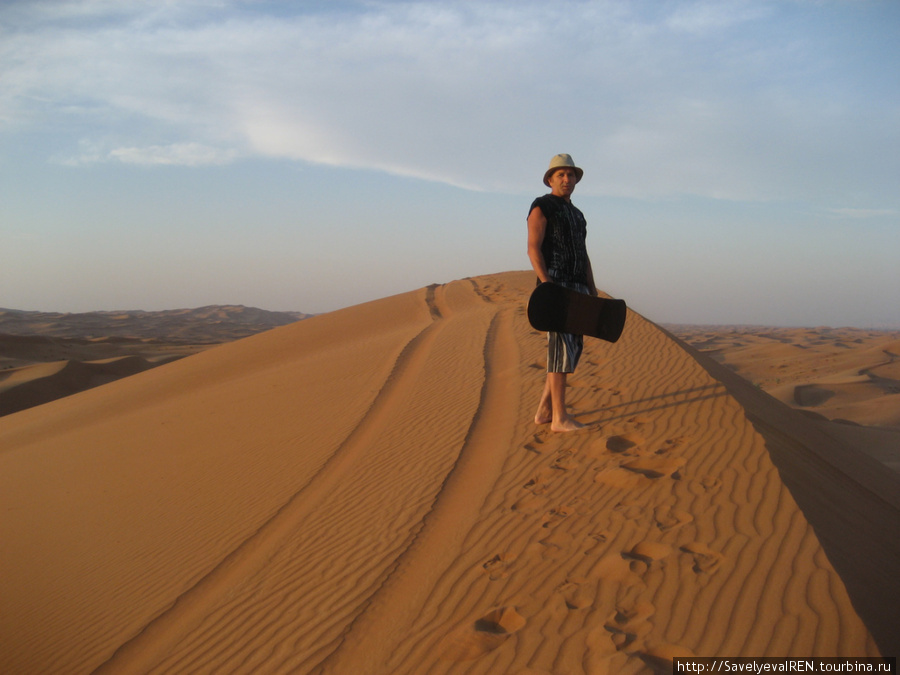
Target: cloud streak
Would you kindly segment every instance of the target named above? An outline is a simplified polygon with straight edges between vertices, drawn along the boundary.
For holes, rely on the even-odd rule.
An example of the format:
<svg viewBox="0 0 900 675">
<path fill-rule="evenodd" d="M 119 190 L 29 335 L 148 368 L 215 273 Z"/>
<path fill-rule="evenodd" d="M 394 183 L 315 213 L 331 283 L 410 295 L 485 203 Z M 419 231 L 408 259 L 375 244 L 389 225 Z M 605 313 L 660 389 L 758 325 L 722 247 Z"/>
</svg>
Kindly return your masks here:
<svg viewBox="0 0 900 675">
<path fill-rule="evenodd" d="M 0 11 L 6 29 L 0 38 L 0 128 L 16 132 L 38 122 L 71 129 L 70 148 L 50 153 L 76 164 L 100 161 L 197 166 L 256 156 L 377 170 L 480 190 L 515 191 L 532 189 L 533 173 L 523 168 L 559 151 L 573 152 L 595 179 L 586 190 L 647 200 L 682 194 L 734 200 L 825 200 L 830 208 L 893 207 L 889 184 L 898 171 L 898 156 L 880 153 L 874 163 L 867 158 L 876 147 L 897 146 L 896 99 L 874 108 L 840 104 L 849 86 L 834 70 L 839 47 L 815 28 L 780 38 L 780 24 L 816 18 L 816 5 L 806 6 L 804 16 L 794 3 L 698 2 L 670 6 L 647 2 L 350 2 L 297 12 L 289 4 L 236 2 L 118 3 L 81 1 L 14 4 Z M 885 84 L 876 75 L 871 87 Z"/>
</svg>

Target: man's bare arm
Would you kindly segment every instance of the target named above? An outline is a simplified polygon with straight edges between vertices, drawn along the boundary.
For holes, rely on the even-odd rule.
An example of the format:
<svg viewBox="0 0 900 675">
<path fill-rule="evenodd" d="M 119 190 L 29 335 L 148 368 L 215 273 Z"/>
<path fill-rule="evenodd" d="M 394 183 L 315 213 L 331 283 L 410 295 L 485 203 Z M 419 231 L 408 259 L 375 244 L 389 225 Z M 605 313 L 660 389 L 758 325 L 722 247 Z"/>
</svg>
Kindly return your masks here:
<svg viewBox="0 0 900 675">
<path fill-rule="evenodd" d="M 541 249 L 545 235 L 547 222 L 546 218 L 539 207 L 535 207 L 529 215 L 527 220 L 528 226 L 528 255 L 537 276 L 543 282 L 551 281 L 544 257 Z"/>
</svg>

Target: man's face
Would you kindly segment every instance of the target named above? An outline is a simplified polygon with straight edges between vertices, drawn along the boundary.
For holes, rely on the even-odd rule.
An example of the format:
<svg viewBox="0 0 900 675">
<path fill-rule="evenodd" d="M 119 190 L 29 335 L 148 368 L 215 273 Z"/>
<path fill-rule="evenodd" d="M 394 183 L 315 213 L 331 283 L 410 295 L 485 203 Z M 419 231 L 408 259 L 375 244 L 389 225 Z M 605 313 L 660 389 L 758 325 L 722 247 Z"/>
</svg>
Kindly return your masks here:
<svg viewBox="0 0 900 675">
<path fill-rule="evenodd" d="M 571 168 L 560 168 L 553 172 L 549 178 L 549 182 L 552 193 L 557 196 L 567 198 L 571 195 L 575 188 L 576 182 L 576 176 L 575 171 Z"/>
</svg>

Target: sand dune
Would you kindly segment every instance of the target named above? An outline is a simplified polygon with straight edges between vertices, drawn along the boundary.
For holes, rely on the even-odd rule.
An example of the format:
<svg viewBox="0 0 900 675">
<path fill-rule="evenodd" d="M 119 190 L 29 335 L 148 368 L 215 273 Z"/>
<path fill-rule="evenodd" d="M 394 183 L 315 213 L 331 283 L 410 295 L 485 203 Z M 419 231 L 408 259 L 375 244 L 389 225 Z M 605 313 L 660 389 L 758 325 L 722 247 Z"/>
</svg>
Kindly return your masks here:
<svg viewBox="0 0 900 675">
<path fill-rule="evenodd" d="M 680 326 L 671 328 L 676 335 L 735 371 L 788 405 L 809 409 L 825 417 L 873 426 L 900 428 L 900 332 L 845 328 L 722 328 Z"/>
<path fill-rule="evenodd" d="M 240 306 L 211 306 L 201 308 L 152 312 L 140 311 L 73 313 L 67 314 L 0 309 L 0 417 L 104 384 L 203 350 L 213 345 L 235 340 L 296 321 L 308 315 L 296 313 L 272 312 Z"/>
<path fill-rule="evenodd" d="M 130 310 L 126 311 L 104 311 L 72 313 L 25 311 L 0 308 L 0 334 L 15 335 L 37 335 L 61 338 L 97 338 L 106 340 L 119 338 L 160 339 L 170 342 L 177 341 L 196 343 L 208 341 L 217 343 L 257 334 L 262 326 L 275 327 L 289 324 L 310 315 L 294 312 L 275 312 L 238 305 L 214 305 L 199 308 L 153 311 Z"/>
<path fill-rule="evenodd" d="M 164 361 L 153 362 L 138 356 L 125 356 L 111 359 L 86 362 L 74 360 L 47 363 L 0 372 L 0 416 L 6 415 L 123 378 L 162 364 Z"/>
<path fill-rule="evenodd" d="M 666 673 L 675 655 L 896 655 L 900 600 L 900 478 L 866 455 L 821 432 L 808 420 L 633 312 L 618 345 L 590 341 L 570 393 L 573 410 L 592 430 L 561 436 L 531 422 L 543 379 L 543 338 L 528 327 L 523 307 L 534 276 L 516 272 L 453 282 L 326 314 L 230 344 L 0 420 L 0 586 L 0 672 L 23 673 L 571 673 Z"/>
<path fill-rule="evenodd" d="M 900 332 L 845 328 L 804 328 L 698 327 L 680 326 L 671 329 L 680 337 L 783 402 L 820 421 L 824 431 L 858 447 L 896 471 L 900 471 Z"/>
</svg>

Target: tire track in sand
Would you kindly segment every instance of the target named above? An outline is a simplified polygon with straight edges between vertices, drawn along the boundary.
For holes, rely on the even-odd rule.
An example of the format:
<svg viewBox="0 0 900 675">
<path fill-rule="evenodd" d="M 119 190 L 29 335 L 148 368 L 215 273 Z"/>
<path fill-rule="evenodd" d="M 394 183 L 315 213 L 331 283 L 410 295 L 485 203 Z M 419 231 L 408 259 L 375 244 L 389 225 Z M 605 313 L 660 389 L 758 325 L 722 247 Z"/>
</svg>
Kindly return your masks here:
<svg viewBox="0 0 900 675">
<path fill-rule="evenodd" d="M 456 464 L 449 474 L 430 513 L 425 517 L 422 529 L 405 553 L 399 558 L 395 570 L 373 597 L 368 608 L 347 630 L 339 647 L 314 672 L 321 675 L 348 673 L 359 675 L 383 672 L 397 640 L 404 639 L 393 629 L 399 625 L 410 625 L 450 563 L 455 560 L 483 504 L 501 473 L 517 422 L 516 403 L 519 395 L 518 350 L 510 347 L 514 344 L 512 311 L 502 309 L 493 318 L 484 349 L 485 378 L 480 402 Z"/>
<path fill-rule="evenodd" d="M 170 607 L 151 621 L 135 636 L 121 645 L 109 659 L 95 670 L 94 674 L 146 672 L 159 662 L 180 639 L 203 619 L 217 600 L 265 565 L 280 545 L 352 467 L 359 456 L 391 421 L 397 400 L 423 369 L 432 345 L 452 311 L 445 300 L 442 286 L 427 288 L 424 301 L 433 321 L 409 341 L 400 353 L 390 374 L 366 414 L 315 476 L 295 493 L 273 516 L 193 586 L 180 595 Z"/>
</svg>

